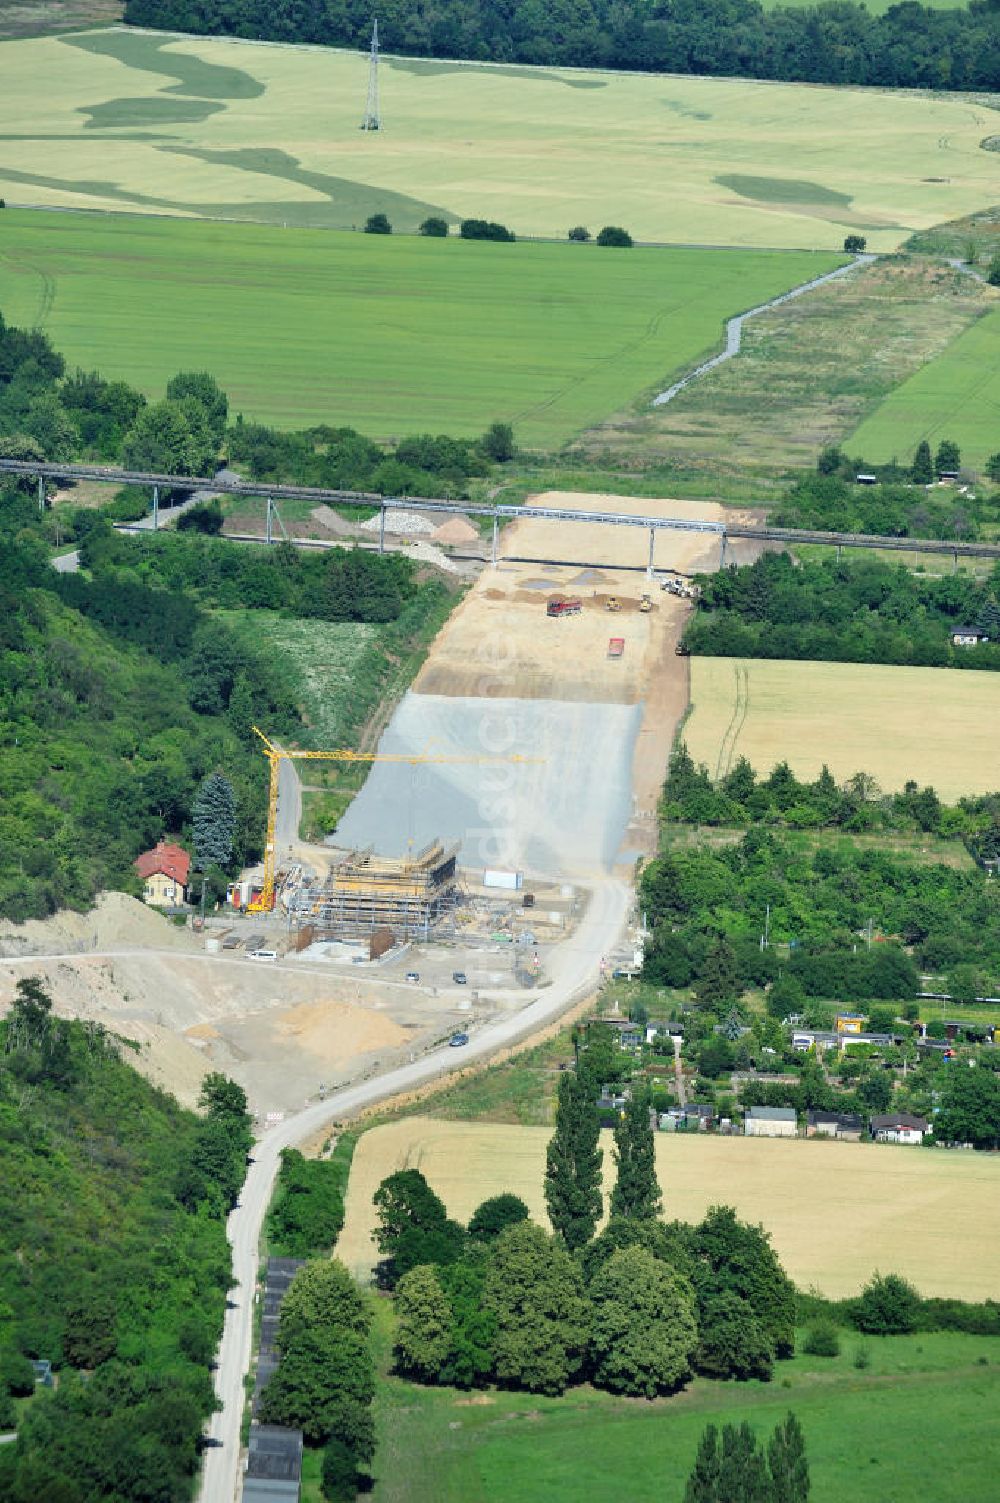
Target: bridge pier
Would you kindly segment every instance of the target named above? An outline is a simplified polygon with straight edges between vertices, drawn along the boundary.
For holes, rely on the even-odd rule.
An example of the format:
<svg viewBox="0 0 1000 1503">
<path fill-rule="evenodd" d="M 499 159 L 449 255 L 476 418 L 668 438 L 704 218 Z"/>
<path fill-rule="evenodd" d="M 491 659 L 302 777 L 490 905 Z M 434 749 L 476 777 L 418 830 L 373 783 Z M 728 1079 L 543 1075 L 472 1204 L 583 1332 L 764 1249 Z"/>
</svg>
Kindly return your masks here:
<svg viewBox="0 0 1000 1503">
<path fill-rule="evenodd" d="M 39 474 L 38 481 L 38 502 L 39 512 L 43 514 L 45 507 L 45 486 L 44 477 Z"/>
<path fill-rule="evenodd" d="M 957 550 L 953 550 L 953 573 L 956 573 L 958 569 L 958 554 Z"/>
<path fill-rule="evenodd" d="M 839 542 L 837 545 L 836 557 L 839 564 L 842 560 L 842 546 Z"/>
<path fill-rule="evenodd" d="M 383 504 L 380 509 L 379 546 L 379 555 L 384 554 L 385 548 L 385 535 L 386 509 Z"/>
<path fill-rule="evenodd" d="M 495 568 L 498 562 L 498 535 L 499 521 L 498 516 L 494 512 L 492 531 L 491 560 L 491 566 Z"/>
<path fill-rule="evenodd" d="M 152 526 L 154 531 L 158 529 L 159 505 L 159 487 L 155 483 L 152 488 Z"/>
<path fill-rule="evenodd" d="M 272 500 L 271 496 L 266 496 L 265 542 L 269 546 L 272 541 Z"/>
<path fill-rule="evenodd" d="M 719 566 L 720 570 L 725 568 L 726 564 L 727 533 L 724 530 L 720 535 L 720 559 Z"/>
<path fill-rule="evenodd" d="M 649 528 L 649 546 L 647 570 L 647 579 L 651 582 L 653 577 L 656 530 L 653 526 Z"/>
</svg>

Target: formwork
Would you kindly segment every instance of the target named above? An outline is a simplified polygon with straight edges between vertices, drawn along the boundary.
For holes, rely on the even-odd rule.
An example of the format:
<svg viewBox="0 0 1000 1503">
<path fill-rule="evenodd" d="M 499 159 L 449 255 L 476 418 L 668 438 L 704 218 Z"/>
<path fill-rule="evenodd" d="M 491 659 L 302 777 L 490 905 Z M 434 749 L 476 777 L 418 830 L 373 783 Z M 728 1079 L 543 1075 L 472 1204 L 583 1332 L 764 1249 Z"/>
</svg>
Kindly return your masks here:
<svg viewBox="0 0 1000 1503">
<path fill-rule="evenodd" d="M 343 938 L 361 938 L 381 929 L 390 929 L 397 939 L 428 933 L 454 908 L 458 897 L 457 864 L 458 845 L 447 848 L 436 840 L 411 857 L 389 858 L 376 856 L 371 849 L 346 853 L 331 869 L 326 884 L 312 896 L 307 922 L 313 926 L 316 937 L 325 934 Z"/>
</svg>

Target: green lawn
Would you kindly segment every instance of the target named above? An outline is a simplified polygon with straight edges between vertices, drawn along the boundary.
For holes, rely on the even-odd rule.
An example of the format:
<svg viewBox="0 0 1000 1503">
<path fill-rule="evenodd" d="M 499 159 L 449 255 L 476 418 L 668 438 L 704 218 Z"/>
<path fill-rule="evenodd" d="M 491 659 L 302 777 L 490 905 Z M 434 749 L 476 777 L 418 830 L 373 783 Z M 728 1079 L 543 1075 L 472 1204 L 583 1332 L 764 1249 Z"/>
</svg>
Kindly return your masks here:
<svg viewBox="0 0 1000 1503">
<path fill-rule="evenodd" d="M 773 1383 L 722 1384 L 699 1380 L 673 1399 L 654 1402 L 618 1400 L 583 1387 L 558 1400 L 495 1392 L 469 1395 L 421 1388 L 384 1378 L 377 1401 L 378 1451 L 373 1503 L 575 1503 L 584 1495 L 612 1497 L 626 1503 L 680 1503 L 703 1426 L 748 1420 L 763 1436 L 792 1408 L 803 1425 L 812 1475 L 812 1503 L 976 1503 L 994 1495 L 1000 1443 L 992 1416 L 1000 1397 L 1000 1341 L 941 1332 L 902 1338 L 866 1338 L 844 1331 L 841 1357 L 828 1360 L 800 1356 L 779 1366 Z M 861 1346 L 867 1349 L 871 1365 L 861 1372 L 852 1363 Z"/>
<path fill-rule="evenodd" d="M 828 253 L 660 249 L 609 250 L 587 245 L 521 243 L 512 245 L 362 235 L 128 216 L 66 215 L 7 210 L 0 221 L 0 308 L 11 323 L 41 324 L 68 361 L 157 393 L 177 369 L 210 369 L 230 394 L 232 412 L 282 425 L 350 424 L 380 438 L 423 430 L 475 436 L 496 418 L 510 420 L 524 445 L 552 446 L 667 379 L 719 344 L 725 317 L 831 268 L 843 258 Z"/>
<path fill-rule="evenodd" d="M 979 467 L 992 454 L 1000 451 L 1000 306 L 987 313 L 887 397 L 881 405 L 846 441 L 850 450 L 875 463 L 897 456 L 905 463 L 921 440 L 926 438 L 934 448 L 944 436 L 959 443 L 964 463 Z"/>
</svg>

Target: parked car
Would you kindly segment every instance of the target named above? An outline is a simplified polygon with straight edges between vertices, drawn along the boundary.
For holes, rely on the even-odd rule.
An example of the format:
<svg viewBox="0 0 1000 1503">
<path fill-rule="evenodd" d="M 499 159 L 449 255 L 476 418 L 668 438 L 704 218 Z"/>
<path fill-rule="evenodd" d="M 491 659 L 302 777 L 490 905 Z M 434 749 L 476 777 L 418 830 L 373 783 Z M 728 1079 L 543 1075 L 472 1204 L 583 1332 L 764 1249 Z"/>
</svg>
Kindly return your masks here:
<svg viewBox="0 0 1000 1503">
<path fill-rule="evenodd" d="M 467 984 L 467 977 L 465 971 L 454 971 L 452 975 L 453 982 L 456 984 L 463 985 Z"/>
<path fill-rule="evenodd" d="M 414 971 L 408 971 L 405 978 L 407 982 L 415 984 L 419 982 L 420 977 L 418 972 Z"/>
<path fill-rule="evenodd" d="M 457 1032 L 450 1037 L 449 1042 L 450 1047 L 461 1047 L 469 1044 L 469 1035 L 464 1032 Z"/>
<path fill-rule="evenodd" d="M 262 961 L 274 961 L 278 958 L 275 950 L 260 948 L 248 952 L 248 958 L 253 960 Z"/>
</svg>

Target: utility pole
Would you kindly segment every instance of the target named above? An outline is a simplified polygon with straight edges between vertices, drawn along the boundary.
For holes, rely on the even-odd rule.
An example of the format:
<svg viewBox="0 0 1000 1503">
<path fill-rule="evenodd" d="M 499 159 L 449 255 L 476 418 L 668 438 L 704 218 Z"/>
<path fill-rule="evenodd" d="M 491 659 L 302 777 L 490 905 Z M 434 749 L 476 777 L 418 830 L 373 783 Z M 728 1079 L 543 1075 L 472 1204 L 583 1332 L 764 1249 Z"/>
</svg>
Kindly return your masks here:
<svg viewBox="0 0 1000 1503">
<path fill-rule="evenodd" d="M 378 68 L 378 31 L 376 18 L 373 23 L 373 28 L 371 41 L 369 74 L 367 98 L 365 113 L 360 127 L 362 131 L 378 131 L 382 128 L 379 101 Z"/>
</svg>

